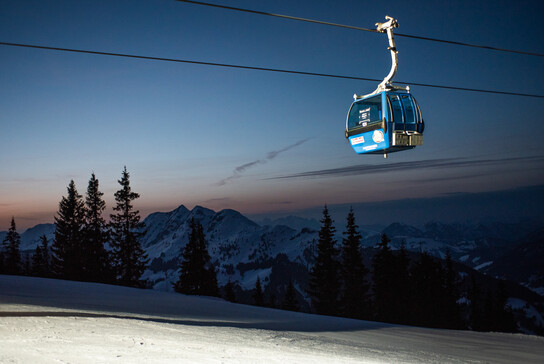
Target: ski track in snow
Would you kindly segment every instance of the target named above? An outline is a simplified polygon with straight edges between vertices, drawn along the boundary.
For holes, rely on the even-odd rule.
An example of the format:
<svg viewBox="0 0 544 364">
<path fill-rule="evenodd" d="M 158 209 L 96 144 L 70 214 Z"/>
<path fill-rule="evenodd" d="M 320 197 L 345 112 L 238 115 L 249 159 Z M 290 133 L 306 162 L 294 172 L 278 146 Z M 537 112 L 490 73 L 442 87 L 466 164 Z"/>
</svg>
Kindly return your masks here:
<svg viewBox="0 0 544 364">
<path fill-rule="evenodd" d="M 264 363 L 487 363 L 541 363 L 544 356 L 544 338 L 519 334 L 484 333 L 429 329 L 320 316 L 233 304 L 216 299 L 106 285 L 26 277 L 0 276 L 0 363 Z"/>
</svg>

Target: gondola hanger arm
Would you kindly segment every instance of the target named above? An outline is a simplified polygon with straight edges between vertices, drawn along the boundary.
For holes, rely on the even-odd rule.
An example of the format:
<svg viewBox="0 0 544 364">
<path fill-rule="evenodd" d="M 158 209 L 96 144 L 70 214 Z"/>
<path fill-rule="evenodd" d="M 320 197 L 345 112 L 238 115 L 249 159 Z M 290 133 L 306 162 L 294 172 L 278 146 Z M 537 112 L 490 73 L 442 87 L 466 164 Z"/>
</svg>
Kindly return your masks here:
<svg viewBox="0 0 544 364">
<path fill-rule="evenodd" d="M 396 73 L 398 65 L 398 52 L 396 48 L 394 38 L 393 29 L 399 27 L 397 20 L 392 17 L 386 15 L 385 17 L 387 21 L 383 23 L 376 23 L 376 30 L 382 33 L 386 33 L 388 37 L 389 45 L 388 50 L 390 51 L 392 64 L 390 72 L 378 86 L 376 90 L 370 94 L 360 96 L 354 93 L 354 99 L 356 100 L 374 94 L 384 91 L 389 90 L 400 90 L 409 91 L 409 86 L 399 86 L 393 85 L 392 80 Z"/>
</svg>

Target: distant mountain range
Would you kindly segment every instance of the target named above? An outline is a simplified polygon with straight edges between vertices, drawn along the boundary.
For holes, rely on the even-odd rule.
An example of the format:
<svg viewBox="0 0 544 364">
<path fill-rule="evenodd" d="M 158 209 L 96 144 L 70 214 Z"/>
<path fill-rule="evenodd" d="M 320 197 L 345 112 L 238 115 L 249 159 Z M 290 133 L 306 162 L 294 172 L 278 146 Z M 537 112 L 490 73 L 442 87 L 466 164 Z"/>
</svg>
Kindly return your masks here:
<svg viewBox="0 0 544 364">
<path fill-rule="evenodd" d="M 397 200 L 355 203 L 337 204 L 328 206 L 332 218 L 338 222 L 344 222 L 349 208 L 353 207 L 359 225 L 379 225 L 384 226 L 393 222 L 399 222 L 416 226 L 420 226 L 429 221 L 437 221 L 445 223 L 506 222 L 534 221 L 544 225 L 544 214 L 542 210 L 544 203 L 544 185 L 537 185 L 497 191 L 472 193 L 466 192 L 454 192 L 435 197 L 423 198 L 410 198 Z M 293 211 L 292 214 L 304 218 L 320 219 L 322 206 Z M 268 213 L 264 215 L 255 214 L 250 216 L 254 221 L 261 221 L 266 218 L 283 217 L 285 213 L 274 214 Z M 431 187 L 428 183 L 422 183 L 421 189 Z M 361 184 L 360 188 L 364 190 L 365 186 Z"/>
<path fill-rule="evenodd" d="M 235 267 L 268 260 L 283 252 L 290 261 L 307 266 L 313 264 L 312 257 L 320 224 L 315 219 L 292 216 L 263 220 L 258 224 L 234 210 L 223 210 L 218 212 L 199 206 L 190 211 L 183 205 L 172 211 L 152 213 L 144 219 L 147 231 L 142 244 L 153 264 L 146 276 L 154 281 L 158 288 L 167 289 L 173 279 L 172 275 L 182 248 L 189 239 L 189 223 L 192 218 L 200 221 L 204 227 L 211 255 L 219 264 L 219 282 L 225 284 L 229 279 L 240 283 L 241 287 L 251 287 L 255 282 L 258 272 L 240 274 Z M 409 251 L 417 252 L 424 250 L 437 257 L 444 258 L 448 249 L 453 259 L 488 274 L 517 281 L 544 295 L 544 242 L 544 225 L 533 219 L 516 223 L 483 222 L 465 223 L 451 223 L 429 222 L 420 227 L 399 223 L 393 223 L 384 227 L 377 225 L 364 225 L 360 227 L 363 238 L 362 247 L 372 248 L 378 243 L 382 232 L 390 236 L 392 249 L 399 249 L 403 242 Z M 39 224 L 21 234 L 21 251 L 32 250 L 40 243 L 40 238 L 43 234 L 52 242 L 55 229 L 55 224 Z M 337 241 L 341 242 L 343 226 L 337 221 Z M 0 242 L 4 239 L 7 232 L 0 232 Z M 169 272 L 164 273 L 163 267 L 170 267 Z M 262 272 L 264 280 L 270 272 Z"/>
<path fill-rule="evenodd" d="M 44 234 L 50 243 L 53 241 L 55 229 L 55 224 L 46 223 L 44 224 L 39 224 L 35 226 L 28 229 L 22 233 L 19 233 L 21 238 L 20 251 L 34 250 L 39 243 L 40 245 L 41 238 Z M 3 242 L 7 234 L 7 231 L 0 231 L 0 243 Z"/>
<path fill-rule="evenodd" d="M 318 226 L 315 220 L 292 217 L 266 221 L 266 225 L 258 224 L 234 210 L 223 210 L 218 212 L 198 206 L 191 210 L 181 206 L 171 212 L 150 214 L 144 221 L 148 231 L 142 242 L 151 262 L 143 277 L 150 281 L 155 289 L 171 291 L 173 283 L 178 280 L 181 251 L 189 239 L 189 222 L 193 219 L 200 221 L 206 235 L 210 254 L 217 268 L 219 286 L 225 286 L 229 281 L 234 283 L 238 302 L 252 303 L 252 291 L 259 277 L 266 298 L 280 300 L 270 303 L 276 305 L 281 304 L 288 282 L 293 280 L 303 311 L 308 309 L 308 272 L 314 263 L 318 238 Z M 543 230 L 544 226 L 532 222 L 510 223 L 456 223 L 450 224 L 431 222 L 420 228 L 404 224 L 394 223 L 380 230 L 373 226 L 361 226 L 363 255 L 368 268 L 376 245 L 383 232 L 390 237 L 392 249 L 399 249 L 403 243 L 410 254 L 412 261 L 416 261 L 418 252 L 426 251 L 438 258 L 444 258 L 449 251 L 455 261 L 461 278 L 476 270 L 481 284 L 491 287 L 496 285 L 495 277 L 516 281 L 507 285 L 513 307 L 526 332 L 538 332 L 544 325 L 544 275 L 541 264 L 544 259 L 544 242 L 537 229 Z M 341 242 L 344 228 L 338 223 L 336 241 Z"/>
<path fill-rule="evenodd" d="M 191 210 L 182 205 L 173 211 L 152 213 L 144 219 L 147 232 L 141 243 L 152 264 L 144 276 L 154 282 L 155 288 L 169 290 L 176 277 L 180 252 L 189 238 L 189 221 L 194 218 L 202 223 L 208 241 L 210 254 L 219 267 L 219 284 L 225 284 L 229 280 L 239 283 L 244 290 L 253 287 L 258 276 L 266 283 L 271 273 L 270 261 L 283 253 L 290 262 L 307 267 L 312 265 L 320 225 L 318 220 L 293 216 L 263 220 L 258 224 L 236 211 L 228 209 L 216 212 L 199 205 Z M 451 223 L 429 222 L 420 227 L 395 222 L 384 227 L 378 225 L 360 226 L 363 248 L 372 248 L 379 242 L 382 232 L 391 238 L 391 247 L 398 250 L 403 243 L 408 251 L 418 252 L 424 250 L 437 257 L 444 258 L 448 250 L 453 259 L 486 274 L 519 282 L 544 296 L 544 242 L 544 225 L 533 220 L 514 223 L 485 222 L 465 223 Z M 51 243 L 54 237 L 55 224 L 39 224 L 21 233 L 21 251 L 33 250 L 40 242 L 40 236 L 45 235 Z M 336 221 L 337 241 L 342 240 L 343 222 Z M 0 242 L 4 239 L 7 232 L 0 232 Z M 256 269 L 247 269 L 250 265 Z"/>
<path fill-rule="evenodd" d="M 309 267 L 313 267 L 320 225 L 318 220 L 293 216 L 264 220 L 259 224 L 234 210 L 227 209 L 217 212 L 198 205 L 191 210 L 182 205 L 173 211 L 152 213 L 144 219 L 146 233 L 141 242 L 151 261 L 143 276 L 156 290 L 173 291 L 172 285 L 178 280 L 181 251 L 189 239 L 191 219 L 198 220 L 203 226 L 212 260 L 217 268 L 219 285 L 223 286 L 230 282 L 234 283 L 237 297 L 240 302 L 251 302 L 251 291 L 255 286 L 257 278 L 260 278 L 266 296 L 282 298 L 288 281 L 293 280 L 303 309 L 308 308 L 309 298 L 306 293 Z M 429 222 L 420 227 L 395 222 L 384 227 L 377 225 L 360 225 L 365 263 L 370 267 L 370 259 L 383 232 L 390 237 L 392 250 L 399 249 L 403 244 L 415 260 L 419 251 L 426 251 L 438 258 L 444 258 L 448 251 L 461 267 L 460 271 L 477 270 L 483 277 L 508 279 L 528 288 L 534 293 L 530 294 L 514 287 L 517 294 L 515 303 L 522 309 L 535 306 L 537 328 L 539 322 L 544 324 L 541 314 L 544 310 L 544 225 L 530 220 L 516 223 L 482 222 L 449 223 Z M 40 224 L 21 233 L 21 250 L 30 254 L 40 242 L 40 236 L 45 235 L 52 245 L 55 224 Z M 342 241 L 343 221 L 336 221 L 337 243 Z M 7 232 L 0 232 L 0 242 L 4 239 Z"/>
</svg>

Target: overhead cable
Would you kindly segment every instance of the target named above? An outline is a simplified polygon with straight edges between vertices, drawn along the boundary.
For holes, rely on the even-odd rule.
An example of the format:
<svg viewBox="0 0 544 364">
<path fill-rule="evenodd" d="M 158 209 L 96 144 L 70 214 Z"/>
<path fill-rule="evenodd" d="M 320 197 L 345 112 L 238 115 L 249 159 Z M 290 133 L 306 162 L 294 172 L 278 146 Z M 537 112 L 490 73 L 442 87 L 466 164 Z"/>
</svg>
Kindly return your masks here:
<svg viewBox="0 0 544 364">
<path fill-rule="evenodd" d="M 243 69 L 272 72 L 334 78 L 380 82 L 382 81 L 377 79 L 346 75 L 342 75 L 303 71 L 282 69 L 243 65 L 231 64 L 203 61 L 148 56 L 120 53 L 68 48 L 7 42 L 0 42 L 0 45 L 18 47 L 67 52 L 109 56 L 158 61 L 172 62 L 181 63 Z M 528 97 L 544 98 L 544 95 L 530 94 L 504 91 L 494 90 L 489 90 L 450 86 L 398 81 L 399 83 L 425 87 L 448 89 L 463 91 L 509 95 Z"/>
<path fill-rule="evenodd" d="M 235 7 L 190 0 L 175 0 L 181 2 L 218 8 L 236 11 L 269 16 L 293 20 L 313 23 L 350 29 L 370 32 L 381 33 L 375 29 L 372 29 L 342 24 L 323 21 L 286 15 L 266 12 Z M 463 42 L 453 41 L 421 36 L 406 34 L 395 32 L 395 36 L 396 36 L 443 43 L 455 45 L 479 48 L 496 51 L 506 52 L 533 56 L 544 57 L 544 54 L 540 53 L 515 50 L 490 46 L 467 43 Z"/>
<path fill-rule="evenodd" d="M 381 33 L 375 29 L 372 29 L 354 26 L 346 25 L 335 23 L 317 20 L 286 15 L 247 9 L 229 6 L 188 0 L 176 0 L 176 1 L 189 3 L 198 5 L 202 5 L 207 6 L 236 11 L 269 16 L 277 17 L 287 19 L 313 23 L 332 26 L 351 29 L 372 32 Z"/>
</svg>

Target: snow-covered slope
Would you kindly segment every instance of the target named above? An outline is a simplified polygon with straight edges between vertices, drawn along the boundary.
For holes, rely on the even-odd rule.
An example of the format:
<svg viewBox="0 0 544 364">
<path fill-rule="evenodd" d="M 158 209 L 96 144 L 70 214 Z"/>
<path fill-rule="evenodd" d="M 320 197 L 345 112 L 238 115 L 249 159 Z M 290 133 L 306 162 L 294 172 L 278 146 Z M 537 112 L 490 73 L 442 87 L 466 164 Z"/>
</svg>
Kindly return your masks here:
<svg viewBox="0 0 544 364">
<path fill-rule="evenodd" d="M 0 362 L 39 363 L 69 362 L 80 363 L 106 362 L 111 363 L 319 363 L 467 363 L 541 363 L 544 356 L 544 338 L 518 334 L 481 333 L 418 328 L 320 316 L 233 304 L 216 299 L 106 285 L 24 277 L 0 276 Z"/>
</svg>

